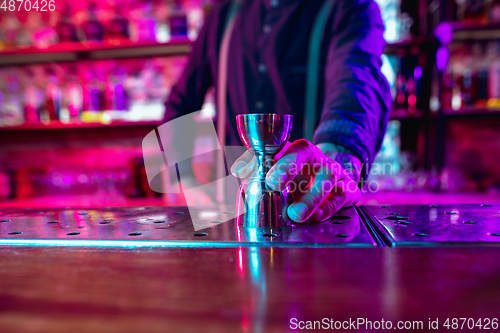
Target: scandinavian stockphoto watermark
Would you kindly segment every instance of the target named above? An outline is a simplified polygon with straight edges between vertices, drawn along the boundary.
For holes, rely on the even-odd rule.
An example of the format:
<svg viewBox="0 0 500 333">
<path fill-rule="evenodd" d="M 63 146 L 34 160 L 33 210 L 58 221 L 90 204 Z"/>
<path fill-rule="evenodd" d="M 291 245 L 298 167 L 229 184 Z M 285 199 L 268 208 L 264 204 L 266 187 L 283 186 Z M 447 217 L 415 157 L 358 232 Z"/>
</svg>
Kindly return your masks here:
<svg viewBox="0 0 500 333">
<path fill-rule="evenodd" d="M 225 172 L 223 176 L 211 182 L 204 184 L 199 184 L 193 180 L 193 172 L 190 166 L 194 160 L 204 158 L 208 156 L 215 156 L 215 164 L 229 166 L 247 150 L 242 146 L 228 146 L 222 149 L 217 136 L 213 122 L 199 122 L 201 111 L 197 111 L 164 123 L 154 130 L 147 134 L 142 143 L 142 149 L 147 179 L 151 190 L 159 193 L 178 194 L 183 193 L 195 231 L 212 226 L 210 218 L 214 213 L 209 210 L 200 211 L 198 207 L 211 205 L 203 201 L 203 197 L 210 199 L 217 198 L 219 203 L 236 206 L 236 194 L 239 188 L 240 180 L 232 175 Z M 224 217 L 219 216 L 218 222 L 225 222 L 230 220 L 234 217 L 228 214 Z M 198 133 L 203 133 L 204 142 L 197 142 Z"/>
<path fill-rule="evenodd" d="M 286 185 L 290 186 L 291 193 L 304 193 L 308 191 L 322 196 L 323 197 L 330 193 L 337 193 L 340 191 L 354 192 L 358 187 L 362 193 L 377 193 L 380 189 L 379 181 L 373 180 L 366 180 L 360 176 L 366 166 L 362 163 L 352 163 L 350 162 L 342 164 L 331 160 L 328 161 L 323 160 L 312 163 L 296 163 L 289 161 L 285 163 L 278 163 L 273 171 L 279 174 L 281 177 L 275 177 L 281 180 L 278 185 L 282 188 Z M 370 175 L 381 175 L 388 176 L 393 175 L 393 167 L 391 163 L 372 163 Z M 299 177 L 306 175 L 310 177 Z M 294 178 L 296 181 L 289 181 Z M 310 181 L 314 179 L 317 181 Z"/>
<path fill-rule="evenodd" d="M 212 182 L 200 184 L 194 181 L 191 165 L 193 161 L 210 156 L 215 158 L 215 164 L 221 166 L 224 171 L 232 165 L 246 150 L 243 146 L 227 146 L 221 147 L 212 121 L 206 122 L 199 122 L 201 111 L 197 111 L 164 123 L 146 135 L 142 143 L 142 149 L 147 179 L 151 190 L 160 193 L 178 194 L 183 193 L 195 230 L 203 229 L 213 225 L 208 218 L 198 218 L 200 205 L 204 205 L 202 198 L 212 199 L 217 197 L 217 201 L 210 204 L 221 203 L 236 206 L 237 193 L 241 180 L 230 173 L 225 172 Z M 372 181 L 358 180 L 364 165 L 359 163 L 339 163 L 326 157 L 319 163 L 288 164 L 288 170 L 277 170 L 285 173 L 290 177 L 294 177 L 300 173 L 309 177 L 303 178 L 297 177 L 293 182 L 289 182 L 290 190 L 295 193 L 301 193 L 310 192 L 324 196 L 329 193 L 340 191 L 353 191 L 359 186 L 362 192 L 377 192 L 380 188 L 378 182 Z M 392 174 L 392 165 L 386 163 L 382 165 L 376 164 L 371 165 L 371 174 Z M 227 215 L 221 222 L 229 221 L 234 217 Z M 203 133 L 203 140 L 199 141 L 199 133 Z M 209 214 L 206 210 L 203 214 Z"/>
<path fill-rule="evenodd" d="M 291 318 L 289 322 L 289 328 L 293 330 L 360 330 L 364 331 L 383 330 L 423 330 L 427 331 L 440 330 L 456 330 L 493 329 L 495 330 L 499 328 L 498 318 L 428 318 L 428 320 L 404 320 L 394 321 L 382 319 L 380 320 L 373 320 L 366 318 L 350 318 L 346 320 L 338 320 L 331 318 L 323 318 L 320 320 L 300 320 L 296 318 Z"/>
<path fill-rule="evenodd" d="M 366 318 L 350 318 L 347 320 L 338 320 L 331 318 L 323 318 L 320 320 L 306 321 L 291 317 L 289 327 L 293 330 L 387 330 L 391 329 L 412 330 L 420 330 L 424 329 L 424 321 L 398 321 L 394 323 L 392 321 L 383 319 L 379 320 L 370 320 Z M 429 320 L 428 328 L 433 329 L 435 324 Z"/>
</svg>

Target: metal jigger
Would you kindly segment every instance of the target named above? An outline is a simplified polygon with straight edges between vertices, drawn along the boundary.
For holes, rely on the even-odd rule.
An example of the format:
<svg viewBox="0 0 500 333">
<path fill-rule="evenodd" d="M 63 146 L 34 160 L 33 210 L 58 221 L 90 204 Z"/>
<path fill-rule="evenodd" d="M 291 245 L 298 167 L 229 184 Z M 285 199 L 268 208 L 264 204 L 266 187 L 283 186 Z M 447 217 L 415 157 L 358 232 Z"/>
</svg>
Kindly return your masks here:
<svg viewBox="0 0 500 333">
<path fill-rule="evenodd" d="M 237 201 L 236 223 L 244 227 L 253 228 L 280 228 L 291 225 L 286 212 L 290 198 L 290 191 L 288 187 L 281 192 L 273 190 L 266 185 L 266 174 L 274 164 L 274 156 L 283 149 L 289 138 L 292 127 L 293 115 L 265 114 L 245 114 L 236 116 L 237 126 L 239 135 L 245 147 L 255 155 L 257 163 L 257 172 L 244 179 L 240 186 Z"/>
</svg>

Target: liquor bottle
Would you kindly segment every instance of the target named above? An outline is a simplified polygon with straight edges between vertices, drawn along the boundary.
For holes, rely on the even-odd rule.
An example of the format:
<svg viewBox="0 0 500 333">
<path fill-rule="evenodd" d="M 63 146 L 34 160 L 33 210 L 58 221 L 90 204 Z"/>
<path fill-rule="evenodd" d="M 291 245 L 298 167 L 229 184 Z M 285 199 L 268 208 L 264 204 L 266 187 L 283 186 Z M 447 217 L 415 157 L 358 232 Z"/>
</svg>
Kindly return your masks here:
<svg viewBox="0 0 500 333">
<path fill-rule="evenodd" d="M 400 64 L 398 72 L 396 75 L 396 108 L 403 109 L 408 108 L 408 103 L 407 99 L 408 95 L 407 75 L 407 66 L 406 51 L 402 51 L 399 55 Z"/>
<path fill-rule="evenodd" d="M 214 5 L 213 1 L 211 0 L 203 0 L 202 3 L 203 17 L 206 18 L 212 9 L 213 9 Z"/>
<path fill-rule="evenodd" d="M 40 112 L 39 107 L 37 101 L 37 95 L 36 88 L 31 84 L 29 83 L 25 85 L 25 122 L 31 123 L 35 123 L 40 122 Z"/>
<path fill-rule="evenodd" d="M 500 23 L 500 0 L 493 0 L 491 3 L 489 13 L 489 22 L 493 24 L 495 24 Z"/>
<path fill-rule="evenodd" d="M 78 76 L 78 67 L 73 64 L 70 64 L 64 69 L 65 73 L 64 82 L 60 85 L 65 88 L 63 88 L 63 95 L 61 113 L 61 120 L 65 120 L 76 119 L 80 118 L 81 114 L 83 110 L 83 96 L 81 84 L 80 80 Z"/>
<path fill-rule="evenodd" d="M 101 96 L 101 91 L 98 84 L 92 83 L 91 83 L 88 88 L 89 88 L 88 92 L 89 96 L 89 102 L 90 100 L 89 107 L 88 111 L 101 111 L 102 109 L 102 102 L 103 98 Z"/>
<path fill-rule="evenodd" d="M 486 53 L 483 46 L 488 46 L 487 44 L 483 45 L 477 44 L 474 49 L 474 63 L 473 65 L 476 70 L 477 74 L 477 85 L 476 98 L 473 105 L 477 108 L 484 108 L 487 106 L 488 94 L 488 68 L 489 66 L 488 62 L 490 61 L 489 57 L 489 48 L 486 48 Z"/>
<path fill-rule="evenodd" d="M 469 22 L 478 23 L 486 23 L 487 19 L 486 11 L 486 7 L 489 1 L 487 0 L 455 0 L 458 6 L 457 17 L 461 20 Z"/>
<path fill-rule="evenodd" d="M 58 86 L 58 81 L 56 76 L 53 70 L 49 68 L 47 71 L 47 75 L 49 79 L 49 83 L 46 90 L 46 105 L 45 105 L 48 117 L 51 121 L 56 120 L 60 120 L 60 112 L 62 104 L 62 95 Z"/>
<path fill-rule="evenodd" d="M 13 182 L 10 175 L 13 172 L 7 172 L 9 171 L 5 170 L 0 169 L 0 200 L 11 198 L 13 198 L 14 195 Z"/>
<path fill-rule="evenodd" d="M 93 2 L 89 5 L 88 14 L 88 19 L 82 26 L 83 31 L 85 40 L 90 41 L 102 41 L 104 29 L 102 23 L 98 20 L 97 13 L 97 5 Z"/>
<path fill-rule="evenodd" d="M 114 104 L 115 100 L 114 85 L 110 82 L 106 82 L 103 86 L 103 98 L 104 96 L 102 103 L 103 111 L 107 111 L 107 112 L 116 110 Z"/>
<path fill-rule="evenodd" d="M 188 34 L 188 25 L 187 16 L 184 10 L 183 5 L 181 0 L 174 0 L 171 12 L 169 19 L 170 32 L 172 38 L 186 38 Z"/>
<path fill-rule="evenodd" d="M 20 24 L 20 26 L 18 30 L 15 43 L 16 47 L 20 47 L 21 48 L 30 46 L 33 44 L 31 36 L 30 29 L 27 24 Z M 55 39 L 51 42 L 55 43 Z M 50 28 L 49 31 L 50 33 Z"/>
<path fill-rule="evenodd" d="M 152 42 L 156 41 L 156 19 L 153 14 L 153 9 L 152 4 L 148 1 L 144 1 L 142 5 L 140 13 L 134 22 L 135 32 L 134 41 L 145 42 Z"/>
<path fill-rule="evenodd" d="M 32 170 L 27 167 L 19 167 L 14 174 L 14 190 L 15 198 L 19 199 L 23 199 L 28 198 L 33 196 L 34 192 L 34 188 L 32 180 Z"/>
<path fill-rule="evenodd" d="M 4 15 L 0 23 L 0 34 L 2 41 L 3 47 L 13 47 L 17 46 L 16 43 L 21 25 L 16 15 Z"/>
<path fill-rule="evenodd" d="M 465 106 L 472 107 L 476 101 L 477 97 L 478 85 L 477 58 L 481 52 L 479 43 L 472 46 L 472 50 L 463 58 L 463 62 L 464 68 L 462 74 L 461 86 L 462 96 L 462 105 Z"/>
<path fill-rule="evenodd" d="M 187 19 L 187 37 L 191 40 L 196 40 L 197 36 L 203 25 L 204 19 L 205 17 L 204 12 L 205 8 L 203 2 L 201 6 L 189 6 L 185 4 L 184 7 L 186 13 Z"/>
<path fill-rule="evenodd" d="M 154 12 L 156 18 L 157 24 L 155 34 L 156 41 L 159 43 L 164 43 L 168 42 L 171 38 L 170 32 L 170 28 L 168 24 L 168 16 L 171 9 L 170 4 L 166 2 L 171 0 L 162 0 L 156 4 Z"/>
<path fill-rule="evenodd" d="M 124 66 L 117 66 L 113 72 L 110 78 L 112 83 L 114 98 L 114 109 L 117 111 L 127 111 L 129 107 L 129 97 L 127 92 L 125 88 L 125 82 L 127 78 L 127 72 Z"/>
<path fill-rule="evenodd" d="M 101 103 L 103 99 L 101 96 L 101 92 L 100 85 L 96 78 L 96 74 L 93 67 L 89 67 L 85 69 L 85 77 L 83 87 L 83 111 L 102 111 L 102 105 Z"/>
<path fill-rule="evenodd" d="M 2 101 L 0 112 L 0 117 L 3 124 L 8 125 L 16 125 L 21 124 L 24 120 L 24 115 L 21 96 L 19 77 L 20 73 L 14 70 L 8 73 L 4 79 L 5 81 L 5 88 L 1 97 Z"/>
<path fill-rule="evenodd" d="M 62 13 L 60 20 L 57 25 L 56 28 L 60 43 L 74 42 L 78 41 L 77 33 L 77 29 L 71 18 L 72 14 L 70 3 L 66 3 L 65 7 Z"/>
<path fill-rule="evenodd" d="M 443 108 L 450 108 L 452 107 L 452 103 L 453 89 L 455 84 L 452 71 L 448 69 L 444 74 L 443 72 L 443 79 L 442 77 L 443 82 L 442 91 L 441 95 L 442 97 L 441 103 Z"/>
<path fill-rule="evenodd" d="M 28 66 L 23 73 L 21 82 L 24 89 L 24 121 L 26 122 L 35 123 L 40 121 L 40 112 L 37 93 L 37 89 L 34 84 L 35 80 L 34 70 Z"/>
<path fill-rule="evenodd" d="M 467 68 L 463 71 L 462 78 L 462 82 L 461 86 L 462 94 L 462 105 L 467 106 L 473 106 L 476 93 L 475 89 L 476 87 L 475 78 L 476 78 L 471 68 Z"/>
<path fill-rule="evenodd" d="M 39 12 L 35 11 L 29 11 L 28 14 L 28 20 L 27 24 L 31 26 L 30 32 L 32 44 L 38 48 L 45 48 L 53 44 L 57 43 L 58 38 L 56 30 L 43 19 Z M 56 15 L 49 12 L 51 16 Z"/>
<path fill-rule="evenodd" d="M 161 194 L 155 192 L 150 188 L 147 177 L 144 165 L 144 159 L 141 157 L 133 157 L 130 162 L 130 170 L 131 170 L 126 189 L 126 193 L 128 197 L 136 198 L 139 197 L 161 197 Z"/>
<path fill-rule="evenodd" d="M 74 81 L 70 81 L 67 85 L 68 110 L 69 118 L 71 119 L 75 119 L 79 118 L 83 108 L 82 87 L 78 83 Z"/>
<path fill-rule="evenodd" d="M 129 177 L 128 183 L 126 189 L 126 193 L 128 197 L 136 198 L 139 197 L 145 197 L 146 195 L 144 186 L 142 186 L 141 177 L 141 170 L 144 169 L 144 160 L 139 157 L 135 157 L 130 160 L 130 169 L 131 177 Z"/>
<path fill-rule="evenodd" d="M 479 108 L 483 108 L 487 106 L 488 96 L 488 67 L 485 63 L 478 69 L 477 76 L 477 97 L 475 102 L 475 106 Z"/>
<path fill-rule="evenodd" d="M 113 43 L 118 43 L 124 40 L 129 40 L 130 35 L 129 34 L 129 23 L 126 17 L 123 16 L 122 11 L 118 5 L 115 8 L 113 17 L 110 22 L 107 31 L 107 38 L 108 42 Z"/>
<path fill-rule="evenodd" d="M 413 47 L 410 52 L 408 63 L 407 86 L 407 94 L 408 112 L 412 114 L 417 111 L 417 97 L 421 75 L 421 73 L 416 70 L 418 66 L 419 54 L 419 50 L 417 47 Z"/>
<path fill-rule="evenodd" d="M 489 97 L 488 102 L 488 107 L 493 108 L 500 108 L 500 44 L 497 40 L 497 42 L 492 42 L 491 49 L 492 57 L 488 71 L 488 93 Z"/>
</svg>

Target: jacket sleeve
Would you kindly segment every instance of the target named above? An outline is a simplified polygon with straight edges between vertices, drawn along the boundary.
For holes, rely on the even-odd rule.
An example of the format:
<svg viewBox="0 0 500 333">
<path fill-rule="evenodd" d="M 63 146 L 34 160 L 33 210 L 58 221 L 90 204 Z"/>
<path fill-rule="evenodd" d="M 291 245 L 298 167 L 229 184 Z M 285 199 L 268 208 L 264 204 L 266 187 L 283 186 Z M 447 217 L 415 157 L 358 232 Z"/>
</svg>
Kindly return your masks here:
<svg viewBox="0 0 500 333">
<path fill-rule="evenodd" d="M 372 0 L 355 0 L 343 1 L 336 1 L 333 11 L 333 30 L 327 56 L 324 80 L 325 88 L 324 102 L 321 118 L 313 139 L 316 144 L 326 142 L 341 146 L 358 158 L 362 164 L 361 176 L 365 179 L 382 142 L 390 112 L 391 98 L 389 86 L 381 71 L 381 57 L 385 43 L 383 37 L 384 27 L 377 4 Z"/>
</svg>

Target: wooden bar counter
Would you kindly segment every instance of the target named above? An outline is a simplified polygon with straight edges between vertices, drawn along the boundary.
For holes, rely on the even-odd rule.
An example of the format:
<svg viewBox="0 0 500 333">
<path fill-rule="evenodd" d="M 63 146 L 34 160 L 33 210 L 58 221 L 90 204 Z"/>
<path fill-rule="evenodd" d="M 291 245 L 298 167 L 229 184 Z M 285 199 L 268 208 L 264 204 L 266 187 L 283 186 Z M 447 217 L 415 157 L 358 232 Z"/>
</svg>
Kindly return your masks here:
<svg viewBox="0 0 500 333">
<path fill-rule="evenodd" d="M 443 325 L 447 318 L 491 319 L 500 317 L 500 248 L 493 244 L 442 246 L 375 246 L 369 247 L 299 246 L 250 244 L 220 244 L 216 247 L 202 246 L 129 247 L 125 246 L 70 246 L 66 244 L 46 246 L 15 244 L 0 245 L 0 332 L 259 332 L 282 332 L 297 331 L 291 321 L 321 321 L 325 318 L 337 321 L 355 321 L 359 318 L 373 321 L 390 320 L 394 327 L 398 321 L 410 322 L 423 321 L 423 328 L 417 331 L 429 331 L 429 321 L 439 320 L 439 331 L 448 330 Z M 372 331 L 363 327 L 349 331 Z M 483 331 L 475 328 L 454 331 Z M 67 232 L 62 225 L 55 228 Z"/>
</svg>

